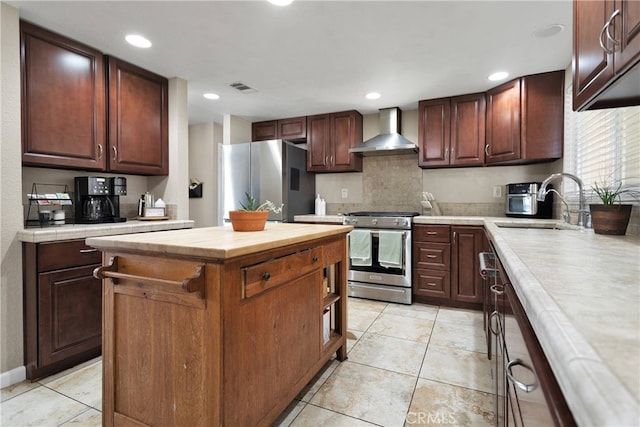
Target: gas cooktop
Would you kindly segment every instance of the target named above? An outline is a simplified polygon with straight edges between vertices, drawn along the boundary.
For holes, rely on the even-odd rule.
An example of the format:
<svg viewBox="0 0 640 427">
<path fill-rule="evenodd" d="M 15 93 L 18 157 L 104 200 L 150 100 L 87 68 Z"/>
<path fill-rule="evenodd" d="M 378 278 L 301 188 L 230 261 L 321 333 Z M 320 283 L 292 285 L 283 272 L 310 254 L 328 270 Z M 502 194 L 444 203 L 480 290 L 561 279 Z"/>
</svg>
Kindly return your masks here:
<svg viewBox="0 0 640 427">
<path fill-rule="evenodd" d="M 378 211 L 356 211 L 358 212 L 353 212 L 346 214 L 349 216 L 359 216 L 380 217 L 412 217 L 420 215 L 416 212 L 400 212 Z"/>
</svg>

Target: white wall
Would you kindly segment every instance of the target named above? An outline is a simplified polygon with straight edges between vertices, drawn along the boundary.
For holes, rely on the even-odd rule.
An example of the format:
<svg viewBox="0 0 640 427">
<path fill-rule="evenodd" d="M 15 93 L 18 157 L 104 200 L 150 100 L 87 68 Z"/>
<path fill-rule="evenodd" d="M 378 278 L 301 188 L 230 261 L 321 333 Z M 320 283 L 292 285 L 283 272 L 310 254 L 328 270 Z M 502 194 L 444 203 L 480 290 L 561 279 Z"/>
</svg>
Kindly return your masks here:
<svg viewBox="0 0 640 427">
<path fill-rule="evenodd" d="M 222 224 L 217 224 L 218 174 L 217 148 L 219 143 L 222 143 L 222 125 L 215 123 L 208 123 L 189 126 L 189 173 L 190 179 L 196 179 L 203 183 L 202 189 L 203 191 L 202 198 L 189 198 L 189 211 L 191 219 L 195 221 L 195 227 L 208 227 Z"/>
<path fill-rule="evenodd" d="M 188 188 L 189 182 L 188 119 L 188 105 L 187 82 L 179 77 L 169 78 L 168 96 L 169 124 L 169 175 L 165 177 L 149 177 L 149 190 L 157 198 L 162 197 L 166 204 L 176 205 L 176 219 L 189 219 L 189 211 Z"/>
<path fill-rule="evenodd" d="M 16 232 L 22 228 L 21 175 L 20 81 L 19 32 L 19 17 L 18 10 L 0 2 L 0 56 L 1 62 L 0 71 L 1 91 L 0 106 L 1 116 L 0 139 L 0 282 L 0 373 L 0 388 L 21 380 L 26 376 L 23 364 L 22 278 L 22 267 L 21 244 L 16 238 Z"/>
</svg>

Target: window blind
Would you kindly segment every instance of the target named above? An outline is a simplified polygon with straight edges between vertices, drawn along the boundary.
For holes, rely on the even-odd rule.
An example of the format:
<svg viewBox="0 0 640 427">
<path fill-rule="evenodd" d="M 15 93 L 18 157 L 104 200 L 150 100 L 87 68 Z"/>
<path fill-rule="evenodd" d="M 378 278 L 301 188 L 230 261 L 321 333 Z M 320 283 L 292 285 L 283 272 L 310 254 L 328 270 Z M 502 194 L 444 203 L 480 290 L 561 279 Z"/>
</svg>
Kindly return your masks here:
<svg viewBox="0 0 640 427">
<path fill-rule="evenodd" d="M 640 106 L 578 112 L 572 111 L 572 90 L 570 86 L 565 93 L 565 143 L 563 171 L 576 175 L 583 180 L 588 202 L 598 199 L 590 188 L 595 185 L 622 183 L 624 187 L 634 191 L 640 191 Z M 577 201 L 578 187 L 570 180 L 563 180 L 563 192 L 571 201 Z M 638 202 L 632 197 L 628 195 L 622 199 L 627 202 Z"/>
</svg>

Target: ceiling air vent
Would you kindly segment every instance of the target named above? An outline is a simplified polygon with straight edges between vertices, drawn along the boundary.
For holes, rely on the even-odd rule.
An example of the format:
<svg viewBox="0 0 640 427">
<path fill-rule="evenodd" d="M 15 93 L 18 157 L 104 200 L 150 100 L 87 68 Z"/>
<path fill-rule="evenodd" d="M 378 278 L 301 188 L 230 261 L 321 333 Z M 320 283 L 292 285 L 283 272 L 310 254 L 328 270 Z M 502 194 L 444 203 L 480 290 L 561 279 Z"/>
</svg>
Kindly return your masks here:
<svg viewBox="0 0 640 427">
<path fill-rule="evenodd" d="M 255 89 L 241 82 L 237 82 L 229 84 L 229 86 L 245 94 L 250 93 L 257 92 L 257 89 Z"/>
</svg>

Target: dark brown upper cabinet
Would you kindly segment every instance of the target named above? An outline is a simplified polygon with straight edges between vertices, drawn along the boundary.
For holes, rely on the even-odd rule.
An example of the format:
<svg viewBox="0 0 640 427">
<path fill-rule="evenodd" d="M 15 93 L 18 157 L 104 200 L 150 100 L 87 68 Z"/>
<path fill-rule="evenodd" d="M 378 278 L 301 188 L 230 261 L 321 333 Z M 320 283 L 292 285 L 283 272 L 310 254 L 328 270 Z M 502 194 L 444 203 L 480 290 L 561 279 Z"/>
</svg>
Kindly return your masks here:
<svg viewBox="0 0 640 427">
<path fill-rule="evenodd" d="M 423 168 L 453 166 L 471 166 L 484 164 L 485 130 L 485 93 L 479 93 L 454 97 L 420 101 L 419 106 L 419 166 Z"/>
<path fill-rule="evenodd" d="M 527 76 L 506 83 L 488 91 L 487 94 L 485 164 L 521 164 L 555 160 L 561 158 L 563 153 L 564 105 L 564 70 Z"/>
<path fill-rule="evenodd" d="M 20 28 L 22 119 L 22 161 L 24 165 L 94 170 L 104 170 L 106 166 L 106 126 L 105 75 L 103 55 L 95 49 L 25 22 L 21 21 Z"/>
<path fill-rule="evenodd" d="M 363 128 L 362 115 L 354 110 L 341 112 L 317 115 L 307 117 L 307 170 L 311 172 L 362 172 L 362 157 L 348 151 L 363 141 Z"/>
<path fill-rule="evenodd" d="M 593 109 L 640 105 L 640 2 L 633 0 L 597 0 L 592 1 L 574 0 L 573 69 L 573 109 L 577 111 Z"/>
<path fill-rule="evenodd" d="M 167 79 L 115 58 L 107 58 L 93 48 L 21 20 L 20 27 L 22 105 L 22 161 L 24 165 L 46 167 L 116 172 L 145 175 L 168 175 L 168 83 Z"/>
<path fill-rule="evenodd" d="M 252 140 L 257 141 L 279 139 L 284 139 L 292 141 L 304 141 L 307 137 L 307 119 L 305 115 L 301 117 L 298 117 L 276 120 L 257 122 L 252 123 Z"/>
<path fill-rule="evenodd" d="M 108 57 L 109 129 L 109 171 L 145 175 L 168 175 L 168 79 L 113 57 Z"/>
</svg>

